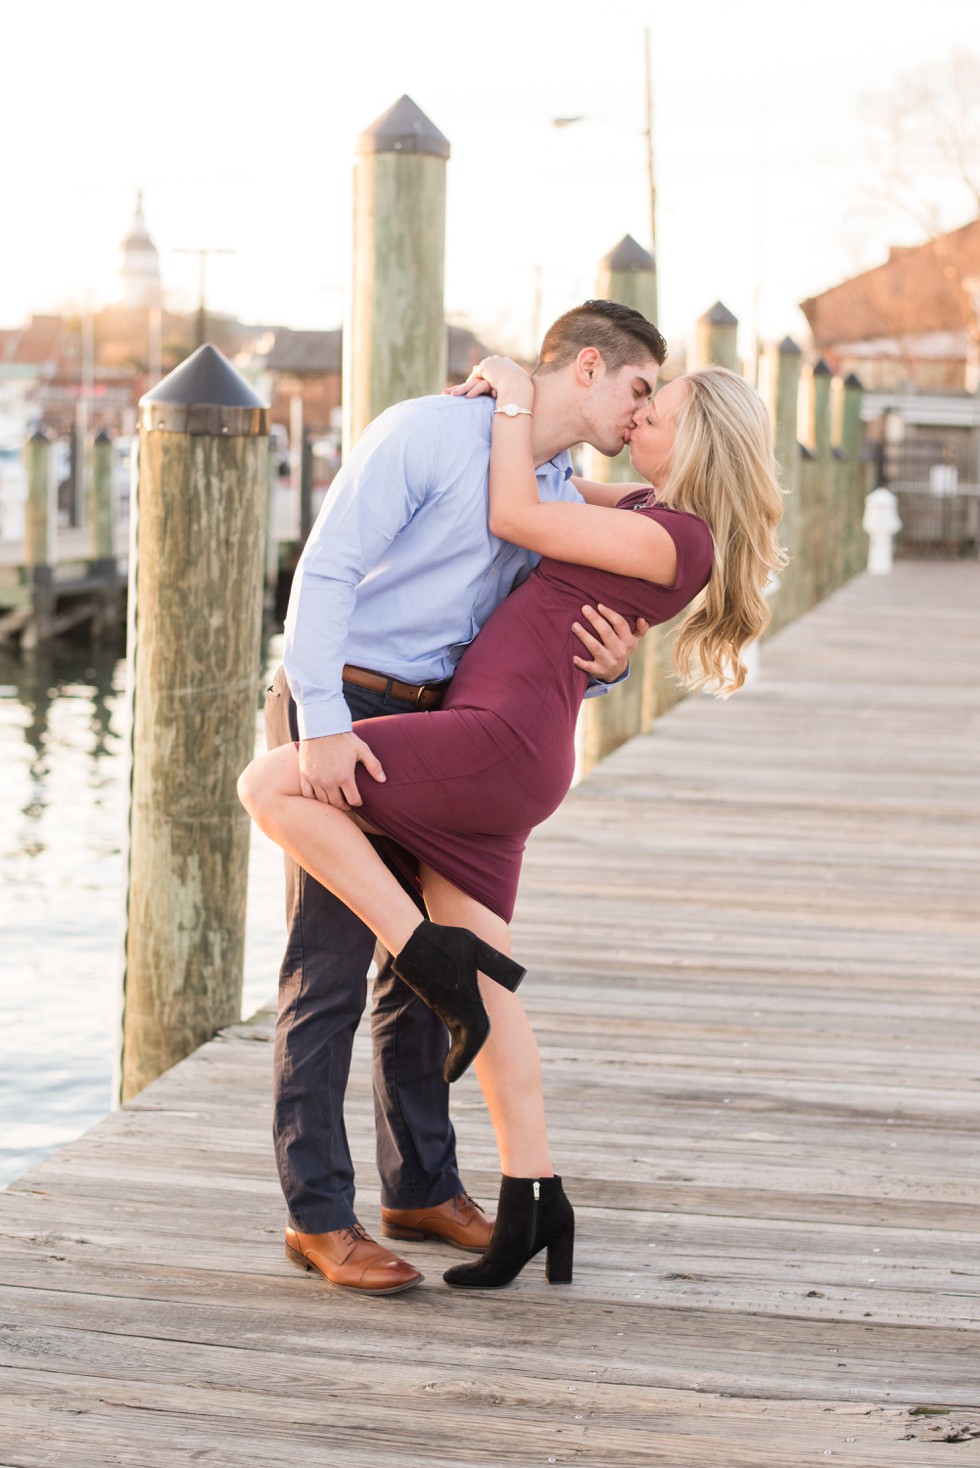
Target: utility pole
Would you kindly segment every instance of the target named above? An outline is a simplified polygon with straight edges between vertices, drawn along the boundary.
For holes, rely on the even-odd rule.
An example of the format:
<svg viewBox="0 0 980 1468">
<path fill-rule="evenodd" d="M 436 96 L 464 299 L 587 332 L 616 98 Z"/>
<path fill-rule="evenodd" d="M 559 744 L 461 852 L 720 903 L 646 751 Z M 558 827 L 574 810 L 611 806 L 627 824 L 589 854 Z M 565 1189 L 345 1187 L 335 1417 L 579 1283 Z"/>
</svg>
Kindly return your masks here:
<svg viewBox="0 0 980 1468">
<path fill-rule="evenodd" d="M 206 260 L 209 255 L 223 254 L 227 255 L 235 253 L 233 249 L 221 247 L 200 248 L 192 247 L 176 247 L 174 253 L 196 254 L 199 259 L 199 284 L 197 318 L 195 338 L 195 346 L 199 347 L 205 344 L 207 336 L 206 290 Z"/>
<path fill-rule="evenodd" d="M 645 100 L 646 120 L 645 133 L 647 160 L 647 174 L 650 215 L 650 227 L 651 253 L 656 264 L 657 260 L 656 233 L 656 194 L 654 169 L 652 64 L 649 28 L 644 28 L 645 87 Z M 654 281 L 653 315 L 652 319 L 656 322 L 658 305 L 656 294 L 656 275 Z"/>
</svg>

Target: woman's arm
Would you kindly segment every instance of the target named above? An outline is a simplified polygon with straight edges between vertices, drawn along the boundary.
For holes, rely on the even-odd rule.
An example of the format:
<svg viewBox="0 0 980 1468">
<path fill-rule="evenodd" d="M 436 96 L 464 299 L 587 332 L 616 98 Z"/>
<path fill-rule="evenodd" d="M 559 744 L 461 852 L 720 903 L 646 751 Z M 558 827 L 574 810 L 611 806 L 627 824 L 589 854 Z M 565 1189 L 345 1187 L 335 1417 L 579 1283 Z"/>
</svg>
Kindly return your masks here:
<svg viewBox="0 0 980 1468">
<path fill-rule="evenodd" d="M 489 481 L 490 503 L 489 523 L 492 533 L 538 553 L 569 562 L 639 577 L 669 587 L 675 582 L 677 566 L 675 544 L 666 530 L 646 517 L 591 504 L 543 503 L 539 501 L 531 443 L 531 418 L 524 414 L 513 418 L 497 413 L 493 418 Z M 533 409 L 534 384 L 525 372 L 507 359 L 493 357 L 483 361 L 475 372 L 490 384 L 499 401 L 513 402 Z"/>
</svg>

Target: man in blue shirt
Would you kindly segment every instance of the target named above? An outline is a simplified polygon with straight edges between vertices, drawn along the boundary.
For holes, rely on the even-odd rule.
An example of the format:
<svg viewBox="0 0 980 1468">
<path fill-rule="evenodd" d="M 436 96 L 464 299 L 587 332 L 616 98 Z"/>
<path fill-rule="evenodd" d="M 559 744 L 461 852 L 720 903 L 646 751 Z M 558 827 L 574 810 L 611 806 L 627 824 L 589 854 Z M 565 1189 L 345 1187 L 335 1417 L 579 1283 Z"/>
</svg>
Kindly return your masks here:
<svg viewBox="0 0 980 1468">
<path fill-rule="evenodd" d="M 493 413 L 528 411 L 489 399 L 436 396 L 398 404 L 373 421 L 343 466 L 317 519 L 296 571 L 286 620 L 284 662 L 266 701 L 269 746 L 298 740 L 303 795 L 346 809 L 360 804 L 354 776 L 359 762 L 373 778 L 383 774 L 368 744 L 352 732 L 352 720 L 436 707 L 465 645 L 537 557 L 490 534 L 487 522 L 487 482 Z M 374 937 L 357 917 L 287 859 L 288 946 L 280 973 L 280 1008 L 276 1035 L 274 1136 L 280 1177 L 290 1214 L 288 1254 L 337 1284 L 371 1293 L 394 1293 L 419 1282 L 419 1272 L 366 1235 L 354 1213 L 354 1178 L 342 1114 L 353 1036 L 363 1010 Z M 492 1225 L 462 1187 L 442 1070 L 448 1042 L 442 1022 L 393 975 L 386 956 L 374 985 L 372 1026 L 378 1166 L 382 1184 L 382 1232 L 401 1240 L 433 1237 L 482 1253 Z M 626 443 L 638 409 L 645 409 L 667 349 L 655 327 L 628 307 L 596 300 L 567 313 L 548 330 L 537 367 L 532 431 L 540 498 L 578 500 L 567 449 L 582 440 L 612 456 Z M 602 681 L 622 676 L 636 640 L 622 618 L 582 609 L 590 625 L 574 624 L 584 647 L 576 662 Z"/>
</svg>

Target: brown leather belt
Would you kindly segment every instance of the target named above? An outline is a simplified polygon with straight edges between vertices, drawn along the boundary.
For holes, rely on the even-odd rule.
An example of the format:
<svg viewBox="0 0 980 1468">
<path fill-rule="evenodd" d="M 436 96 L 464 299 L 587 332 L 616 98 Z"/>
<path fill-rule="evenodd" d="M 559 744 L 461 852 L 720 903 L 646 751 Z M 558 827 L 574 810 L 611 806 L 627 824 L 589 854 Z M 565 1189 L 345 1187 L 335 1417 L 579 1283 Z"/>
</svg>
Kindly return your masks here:
<svg viewBox="0 0 980 1468">
<path fill-rule="evenodd" d="M 355 685 L 375 692 L 384 693 L 393 698 L 412 703 L 420 709 L 431 709 L 439 707 L 450 680 L 431 684 L 413 685 L 391 678 L 385 674 L 345 664 L 342 675 L 344 680 Z"/>
</svg>

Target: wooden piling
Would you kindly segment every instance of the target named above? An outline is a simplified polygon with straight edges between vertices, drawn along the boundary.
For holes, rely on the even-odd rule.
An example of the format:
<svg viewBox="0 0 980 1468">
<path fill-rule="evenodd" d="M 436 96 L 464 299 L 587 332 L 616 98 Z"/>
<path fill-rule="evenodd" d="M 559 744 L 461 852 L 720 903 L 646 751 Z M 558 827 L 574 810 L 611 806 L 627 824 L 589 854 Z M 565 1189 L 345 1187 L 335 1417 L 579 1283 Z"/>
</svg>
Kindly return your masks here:
<svg viewBox="0 0 980 1468">
<path fill-rule="evenodd" d="M 92 558 L 90 564 L 91 573 L 98 587 L 97 608 L 91 623 L 91 635 L 96 640 L 118 627 L 120 617 L 120 590 L 115 549 L 116 500 L 113 477 L 113 443 L 107 431 L 102 428 L 93 441 L 91 471 L 88 480 L 87 520 L 91 539 Z"/>
<path fill-rule="evenodd" d="M 22 632 L 21 648 L 31 650 L 46 643 L 52 635 L 55 604 L 54 587 L 55 539 L 57 520 L 57 501 L 51 461 L 51 443 L 45 431 L 39 428 L 25 444 L 24 453 L 28 489 L 25 510 L 24 556 L 24 573 L 28 583 L 32 617 Z"/>
<path fill-rule="evenodd" d="M 846 580 L 861 571 L 867 563 L 867 537 L 862 526 L 865 496 L 870 490 L 868 467 L 863 457 L 864 437 L 861 415 L 863 392 L 862 384 L 855 374 L 849 374 L 842 384 L 840 439 L 844 479 L 841 497 L 843 513 L 843 549 L 842 580 Z"/>
<path fill-rule="evenodd" d="M 596 285 L 597 298 L 614 301 L 637 310 L 650 321 L 655 322 L 657 295 L 656 270 L 653 256 L 627 234 L 600 262 Z M 627 448 L 611 459 L 589 446 L 585 446 L 583 453 L 583 471 L 586 477 L 605 483 L 624 481 L 637 481 L 639 477 L 633 470 Z"/>
<path fill-rule="evenodd" d="M 56 523 L 56 506 L 51 469 L 51 442 L 44 430 L 39 428 L 24 445 L 24 455 L 27 483 L 27 496 L 24 525 L 24 564 L 28 571 L 39 566 L 52 566 L 54 559 L 54 539 Z"/>
<path fill-rule="evenodd" d="M 92 470 L 88 486 L 87 518 L 91 540 L 92 555 L 96 562 L 114 561 L 115 498 L 113 480 L 113 450 L 112 441 L 106 430 L 102 429 L 95 437 L 92 447 Z"/>
<path fill-rule="evenodd" d="M 720 300 L 697 321 L 692 368 L 714 364 L 739 372 L 740 366 L 737 351 L 737 336 L 738 320 Z"/>
<path fill-rule="evenodd" d="M 349 317 L 344 335 L 344 454 L 348 452 L 370 421 L 385 408 L 403 399 L 440 391 L 446 380 L 446 337 L 444 299 L 446 164 L 450 154 L 450 143 L 409 97 L 405 95 L 358 137 L 354 179 L 354 232 Z"/>
<path fill-rule="evenodd" d="M 832 370 L 824 360 L 819 359 L 812 369 L 810 415 L 807 437 L 812 456 L 812 509 L 810 521 L 811 540 L 810 545 L 811 571 L 810 606 L 823 599 L 834 585 L 834 566 L 837 520 L 835 500 L 836 479 L 831 429 Z"/>
<path fill-rule="evenodd" d="M 584 773 L 626 740 L 648 729 L 654 717 L 675 700 L 665 697 L 662 676 L 665 662 L 669 662 L 664 628 L 655 628 L 647 635 L 631 662 L 630 678 L 600 698 L 589 699 L 583 706 L 579 736 L 579 764 Z M 655 324 L 657 305 L 655 258 L 628 234 L 600 262 L 596 286 L 596 296 L 634 308 Z M 586 444 L 583 453 L 583 474 L 602 483 L 638 481 L 627 448 L 611 459 Z"/>
<path fill-rule="evenodd" d="M 760 364 L 760 391 L 769 413 L 773 431 L 775 452 L 784 498 L 780 538 L 790 555 L 790 563 L 780 574 L 780 588 L 772 603 L 772 627 L 781 626 L 797 614 L 802 604 L 800 586 L 804 531 L 800 491 L 801 451 L 798 433 L 798 406 L 802 360 L 800 348 L 788 335 L 780 343 L 766 346 Z"/>
<path fill-rule="evenodd" d="M 253 754 L 258 689 L 268 470 L 268 408 L 214 346 L 204 345 L 141 400 L 139 469 L 130 575 L 130 690 L 132 701 L 132 780 L 121 1075 L 121 1097 L 128 1098 L 224 1026 L 240 1019 L 249 828 L 235 790 L 237 776 Z"/>
<path fill-rule="evenodd" d="M 265 569 L 265 585 L 263 603 L 265 612 L 270 616 L 274 613 L 277 601 L 279 580 L 279 547 L 277 513 L 277 505 L 279 482 L 278 466 L 271 451 L 268 456 L 268 476 L 266 512 Z"/>
</svg>

